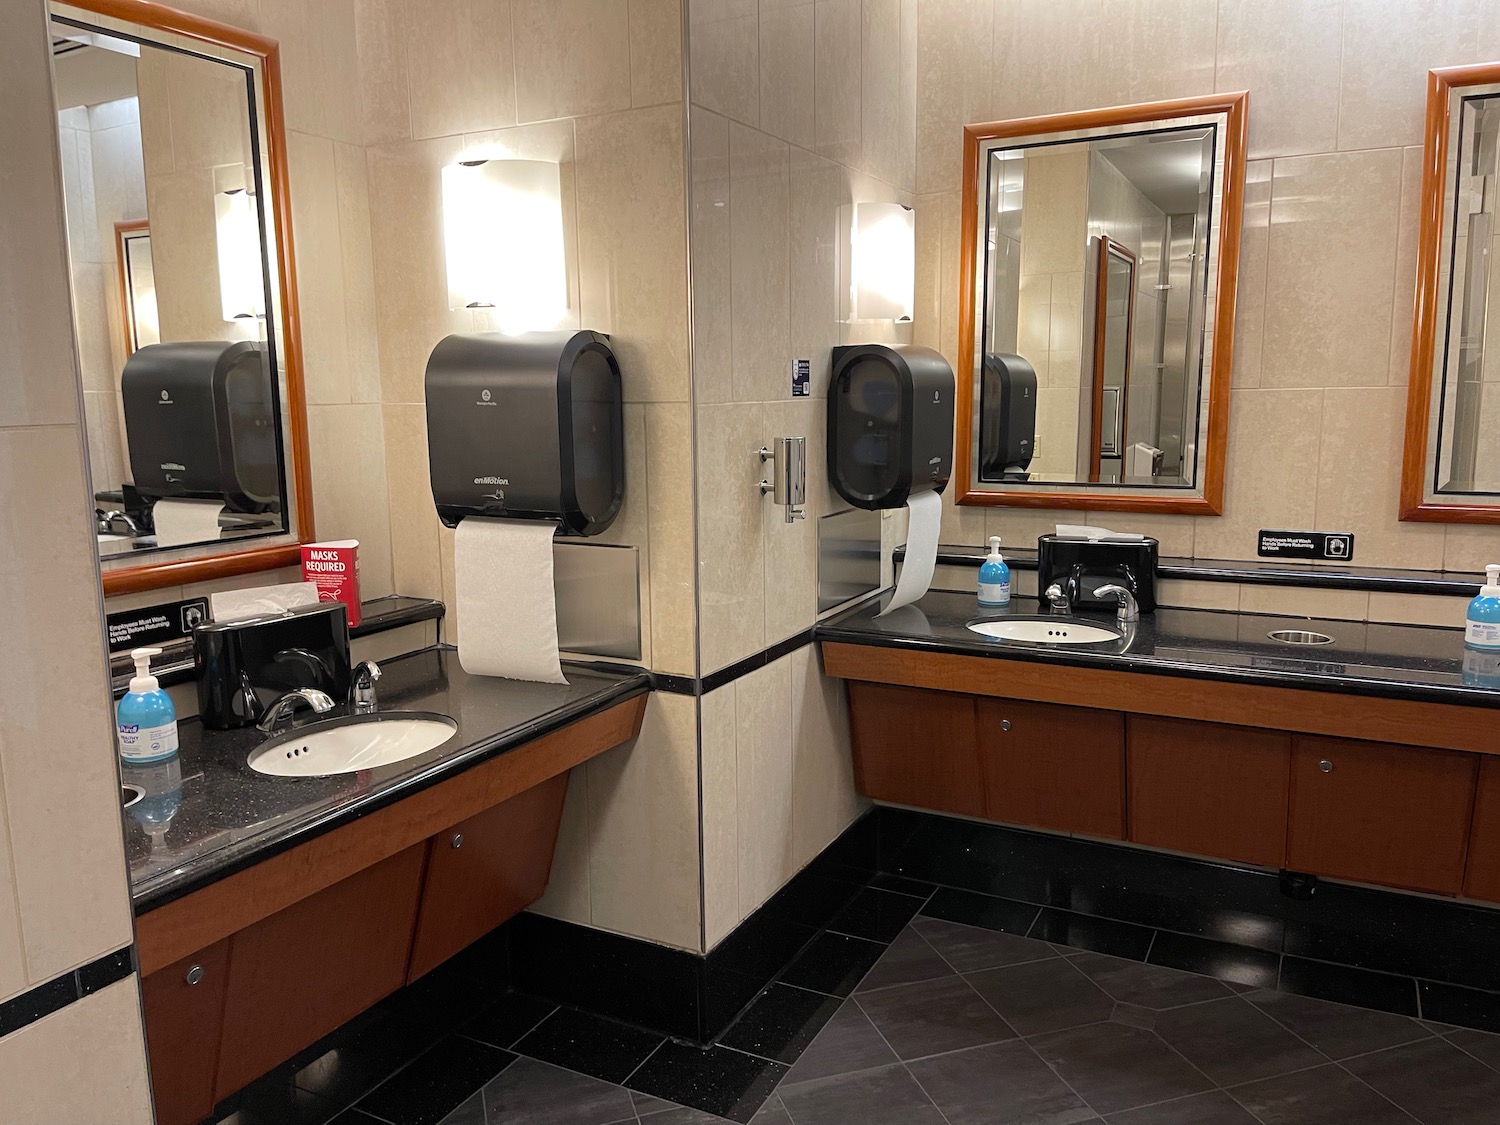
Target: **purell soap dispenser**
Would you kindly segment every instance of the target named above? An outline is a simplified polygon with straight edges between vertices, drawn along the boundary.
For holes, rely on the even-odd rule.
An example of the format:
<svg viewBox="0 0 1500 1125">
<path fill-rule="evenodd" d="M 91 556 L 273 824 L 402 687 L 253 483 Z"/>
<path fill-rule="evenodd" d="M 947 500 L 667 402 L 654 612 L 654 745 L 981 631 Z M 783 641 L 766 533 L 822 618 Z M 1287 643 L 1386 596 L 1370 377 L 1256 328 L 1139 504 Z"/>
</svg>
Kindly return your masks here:
<svg viewBox="0 0 1500 1125">
<path fill-rule="evenodd" d="M 1010 571 L 1000 552 L 1001 536 L 990 536 L 989 540 L 990 552 L 980 569 L 978 577 L 978 604 L 983 609 L 999 609 L 1009 605 L 1011 593 Z"/>
<path fill-rule="evenodd" d="M 1466 646 L 1473 649 L 1490 650 L 1500 650 L 1500 564 L 1486 565 L 1486 583 L 1469 605 L 1466 618 Z"/>
<path fill-rule="evenodd" d="M 117 734 L 122 757 L 127 763 L 142 764 L 167 760 L 178 753 L 178 733 L 174 704 L 149 670 L 150 659 L 163 651 L 158 648 L 139 648 L 130 653 L 136 667 L 136 674 L 130 682 L 128 692 L 120 701 L 117 711 Z"/>
</svg>

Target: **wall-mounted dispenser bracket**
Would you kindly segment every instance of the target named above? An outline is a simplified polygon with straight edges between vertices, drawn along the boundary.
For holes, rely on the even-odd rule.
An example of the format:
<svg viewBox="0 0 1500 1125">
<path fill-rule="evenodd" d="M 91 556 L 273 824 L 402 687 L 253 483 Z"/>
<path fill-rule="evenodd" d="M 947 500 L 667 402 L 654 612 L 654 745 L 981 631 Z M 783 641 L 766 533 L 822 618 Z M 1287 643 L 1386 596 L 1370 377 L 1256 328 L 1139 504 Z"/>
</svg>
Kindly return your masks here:
<svg viewBox="0 0 1500 1125">
<path fill-rule="evenodd" d="M 758 451 L 761 463 L 769 462 L 771 479 L 760 481 L 760 491 L 764 494 L 771 494 L 775 503 L 785 508 L 785 520 L 789 524 L 806 517 L 806 437 L 784 437 L 774 439 L 769 448 L 763 447 Z"/>
</svg>

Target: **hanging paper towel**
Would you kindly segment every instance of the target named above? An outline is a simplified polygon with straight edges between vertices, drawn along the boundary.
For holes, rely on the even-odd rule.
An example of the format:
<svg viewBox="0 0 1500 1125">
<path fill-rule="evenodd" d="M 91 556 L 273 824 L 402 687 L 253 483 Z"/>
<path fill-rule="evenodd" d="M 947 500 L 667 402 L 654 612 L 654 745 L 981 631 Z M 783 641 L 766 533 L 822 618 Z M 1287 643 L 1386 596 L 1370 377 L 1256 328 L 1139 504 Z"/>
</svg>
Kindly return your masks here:
<svg viewBox="0 0 1500 1125">
<path fill-rule="evenodd" d="M 470 517 L 459 521 L 455 537 L 455 570 L 457 611 L 460 622 L 458 645 L 460 665 L 469 674 L 566 684 L 560 665 L 552 546 L 557 525 L 547 521 L 498 519 Z"/>
<path fill-rule="evenodd" d="M 225 508 L 222 500 L 163 498 L 157 500 L 151 509 L 157 545 L 163 547 L 182 545 L 218 540 L 221 536 L 219 519 Z"/>
<path fill-rule="evenodd" d="M 935 566 L 941 522 L 941 495 L 933 490 L 912 496 L 906 506 L 909 514 L 906 552 L 894 594 L 890 601 L 878 616 L 883 616 L 919 600 L 929 589 Z"/>
</svg>

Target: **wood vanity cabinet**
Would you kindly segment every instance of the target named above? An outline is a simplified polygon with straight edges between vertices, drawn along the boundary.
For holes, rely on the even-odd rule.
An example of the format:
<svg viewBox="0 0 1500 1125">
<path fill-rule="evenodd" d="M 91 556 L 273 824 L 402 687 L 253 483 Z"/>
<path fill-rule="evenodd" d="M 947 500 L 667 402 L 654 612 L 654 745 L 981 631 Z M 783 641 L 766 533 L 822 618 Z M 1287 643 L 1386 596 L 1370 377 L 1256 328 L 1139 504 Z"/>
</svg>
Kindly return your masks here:
<svg viewBox="0 0 1500 1125">
<path fill-rule="evenodd" d="M 1500 757 L 1485 756 L 1481 765 L 1473 816 L 1473 822 L 1463 892 L 1466 897 L 1500 903 Z"/>
<path fill-rule="evenodd" d="M 228 977 L 230 939 L 225 939 L 141 979 L 143 1013 L 150 1030 L 147 1044 L 158 1125 L 194 1125 L 210 1115 L 215 1105 L 215 1078 Z"/>
<path fill-rule="evenodd" d="M 1477 755 L 1397 745 L 1298 735 L 1293 742 L 1287 866 L 1295 871 L 1452 895 L 1461 891 L 1479 764 Z"/>
<path fill-rule="evenodd" d="M 1237 860 L 1279 869 L 1285 862 L 1292 737 L 1285 732 L 1132 714 L 1127 721 L 1129 839 L 1133 842 L 1178 851 Z"/>
<path fill-rule="evenodd" d="M 984 795 L 976 743 L 974 696 L 851 681 L 848 686 L 856 787 L 860 792 L 874 799 L 976 817 L 985 816 Z"/>
</svg>

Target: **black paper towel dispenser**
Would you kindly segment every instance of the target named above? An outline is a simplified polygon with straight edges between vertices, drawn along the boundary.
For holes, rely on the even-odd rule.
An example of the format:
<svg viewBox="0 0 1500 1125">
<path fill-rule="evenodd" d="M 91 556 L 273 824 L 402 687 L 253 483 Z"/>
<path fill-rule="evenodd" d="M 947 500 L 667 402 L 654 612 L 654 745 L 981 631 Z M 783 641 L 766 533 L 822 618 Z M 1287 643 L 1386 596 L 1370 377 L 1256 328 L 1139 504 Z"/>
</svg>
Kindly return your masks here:
<svg viewBox="0 0 1500 1125">
<path fill-rule="evenodd" d="M 620 369 L 606 336 L 589 331 L 562 331 L 509 336 L 501 333 L 454 334 L 436 345 L 426 366 L 425 391 L 432 490 L 439 517 L 451 528 L 466 516 L 559 520 L 564 534 L 595 535 L 609 527 L 621 508 L 624 488 L 623 403 Z"/>
<path fill-rule="evenodd" d="M 939 353 L 926 347 L 862 344 L 835 348 L 827 408 L 829 480 L 840 495 L 856 507 L 873 510 L 902 507 L 912 495 L 926 491 L 942 492 L 950 479 L 953 453 L 955 380 L 951 368 Z"/>
<path fill-rule="evenodd" d="M 281 490 L 275 403 L 266 351 L 254 342 L 207 341 L 154 344 L 137 349 L 126 362 L 121 377 L 121 392 L 131 472 L 135 488 L 145 497 L 222 500 L 231 511 L 258 513 L 279 509 Z"/>
<path fill-rule="evenodd" d="M 1029 479 L 1028 469 L 1034 454 L 1038 380 L 1034 367 L 1022 356 L 1006 353 L 991 353 L 985 356 L 982 371 L 979 449 L 980 481 L 1023 481 Z"/>
</svg>

